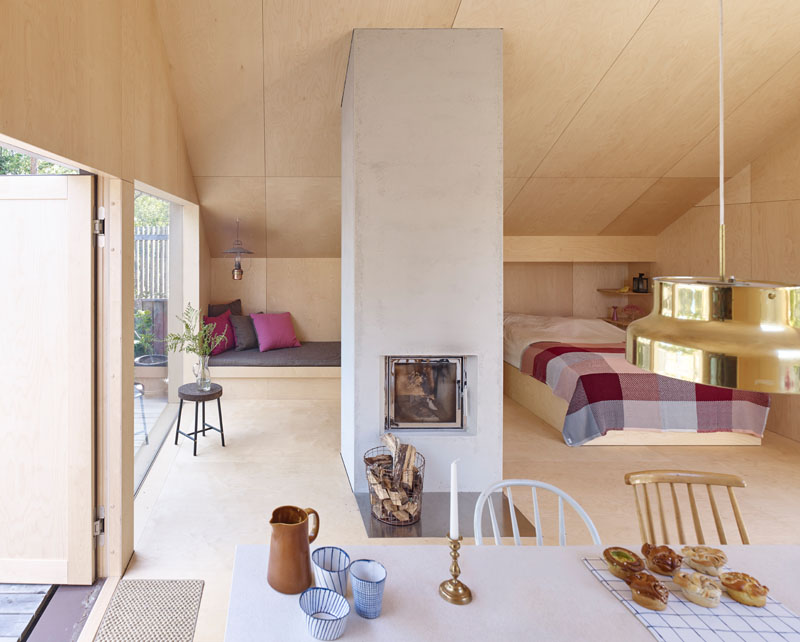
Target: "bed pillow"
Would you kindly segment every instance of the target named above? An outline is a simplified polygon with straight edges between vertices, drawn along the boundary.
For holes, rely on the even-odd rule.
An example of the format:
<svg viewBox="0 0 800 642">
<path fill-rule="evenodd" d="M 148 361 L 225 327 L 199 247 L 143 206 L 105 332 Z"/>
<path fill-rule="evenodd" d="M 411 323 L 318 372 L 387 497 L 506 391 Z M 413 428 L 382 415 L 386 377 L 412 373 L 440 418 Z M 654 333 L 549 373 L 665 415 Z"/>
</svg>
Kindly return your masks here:
<svg viewBox="0 0 800 642">
<path fill-rule="evenodd" d="M 212 336 L 223 335 L 225 338 L 212 350 L 211 355 L 216 355 L 235 348 L 235 341 L 233 329 L 230 318 L 231 314 L 230 309 L 218 316 L 204 316 L 203 321 L 205 325 L 214 325 Z"/>
<path fill-rule="evenodd" d="M 275 314 L 251 314 L 258 341 L 260 353 L 281 348 L 298 347 L 302 346 L 296 337 L 290 313 L 286 312 Z"/>
<path fill-rule="evenodd" d="M 235 341 L 235 351 L 241 351 L 259 347 L 258 341 L 251 316 L 235 315 L 231 315 L 230 320 L 232 325 Z"/>
<path fill-rule="evenodd" d="M 221 304 L 208 304 L 208 317 L 216 317 L 222 315 L 226 310 L 230 311 L 232 315 L 243 316 L 241 299 L 237 299 L 229 303 Z"/>
</svg>

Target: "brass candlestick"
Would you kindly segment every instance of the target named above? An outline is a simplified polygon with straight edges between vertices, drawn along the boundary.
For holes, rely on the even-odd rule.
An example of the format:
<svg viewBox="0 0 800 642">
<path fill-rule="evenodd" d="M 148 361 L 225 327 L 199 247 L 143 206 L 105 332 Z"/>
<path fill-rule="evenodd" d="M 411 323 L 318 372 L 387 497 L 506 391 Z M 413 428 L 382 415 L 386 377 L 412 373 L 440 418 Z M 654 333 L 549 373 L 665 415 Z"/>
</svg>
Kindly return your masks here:
<svg viewBox="0 0 800 642">
<path fill-rule="evenodd" d="M 440 584 L 439 589 L 440 596 L 450 603 L 455 604 L 462 605 L 470 603 L 472 599 L 472 595 L 470 589 L 458 579 L 461 571 L 458 563 L 460 544 L 463 537 L 459 536 L 457 540 L 451 539 L 448 533 L 448 538 L 451 551 L 450 554 L 452 561 L 450 567 L 451 579 L 446 580 Z"/>
</svg>

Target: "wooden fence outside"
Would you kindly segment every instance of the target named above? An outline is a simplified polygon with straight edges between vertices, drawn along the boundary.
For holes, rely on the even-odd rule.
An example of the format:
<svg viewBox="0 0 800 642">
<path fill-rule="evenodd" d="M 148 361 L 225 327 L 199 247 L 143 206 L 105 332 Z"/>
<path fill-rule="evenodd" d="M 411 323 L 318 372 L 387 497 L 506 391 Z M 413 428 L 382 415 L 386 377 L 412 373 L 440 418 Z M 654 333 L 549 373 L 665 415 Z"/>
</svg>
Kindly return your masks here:
<svg viewBox="0 0 800 642">
<path fill-rule="evenodd" d="M 144 226 L 135 228 L 134 233 L 135 290 L 134 295 L 136 300 L 147 299 L 168 299 L 169 293 L 169 227 Z"/>
<path fill-rule="evenodd" d="M 136 310 L 147 310 L 151 311 L 152 331 L 155 336 L 154 352 L 158 354 L 166 354 L 166 347 L 164 341 L 167 331 L 167 312 L 169 292 L 169 227 L 142 226 L 134 228 L 134 293 Z"/>
</svg>

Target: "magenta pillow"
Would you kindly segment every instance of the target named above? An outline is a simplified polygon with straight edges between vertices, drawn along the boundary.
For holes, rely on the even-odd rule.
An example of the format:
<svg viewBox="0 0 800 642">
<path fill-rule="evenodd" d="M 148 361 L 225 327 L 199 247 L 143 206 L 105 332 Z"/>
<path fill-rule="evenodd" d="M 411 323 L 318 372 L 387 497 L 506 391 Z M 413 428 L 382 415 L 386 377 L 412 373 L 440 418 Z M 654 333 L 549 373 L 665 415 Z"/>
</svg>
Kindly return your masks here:
<svg viewBox="0 0 800 642">
<path fill-rule="evenodd" d="M 231 314 L 231 310 L 226 310 L 224 313 L 216 317 L 204 316 L 203 321 L 205 325 L 209 325 L 214 324 L 213 336 L 224 335 L 225 339 L 220 342 L 219 345 L 212 350 L 211 355 L 216 355 L 231 349 L 235 348 L 235 341 L 233 329 L 230 319 Z"/>
<path fill-rule="evenodd" d="M 290 313 L 286 312 L 275 314 L 251 314 L 259 345 L 260 353 L 275 349 L 302 346 L 296 337 Z"/>
</svg>

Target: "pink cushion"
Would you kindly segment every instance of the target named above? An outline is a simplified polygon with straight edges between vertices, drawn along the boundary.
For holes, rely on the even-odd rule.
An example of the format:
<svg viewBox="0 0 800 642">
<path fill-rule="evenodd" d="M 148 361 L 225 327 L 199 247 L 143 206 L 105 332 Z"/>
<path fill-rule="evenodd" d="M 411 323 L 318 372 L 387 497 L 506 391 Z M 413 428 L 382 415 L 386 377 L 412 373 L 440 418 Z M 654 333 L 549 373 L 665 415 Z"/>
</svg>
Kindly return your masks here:
<svg viewBox="0 0 800 642">
<path fill-rule="evenodd" d="M 296 336 L 290 314 L 286 312 L 275 314 L 251 314 L 258 340 L 260 352 L 289 347 L 300 347 L 301 345 Z"/>
<path fill-rule="evenodd" d="M 235 339 L 232 325 L 230 320 L 231 310 L 227 310 L 222 314 L 215 317 L 204 316 L 203 321 L 205 325 L 209 325 L 214 324 L 213 336 L 224 335 L 225 338 L 212 350 L 211 355 L 216 355 L 235 348 Z"/>
</svg>

